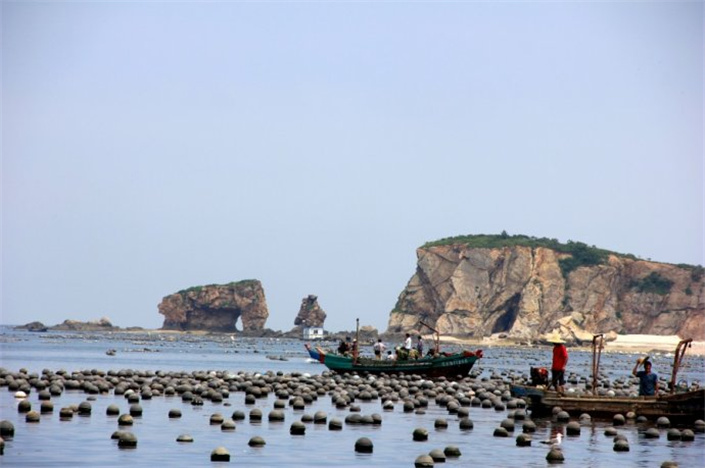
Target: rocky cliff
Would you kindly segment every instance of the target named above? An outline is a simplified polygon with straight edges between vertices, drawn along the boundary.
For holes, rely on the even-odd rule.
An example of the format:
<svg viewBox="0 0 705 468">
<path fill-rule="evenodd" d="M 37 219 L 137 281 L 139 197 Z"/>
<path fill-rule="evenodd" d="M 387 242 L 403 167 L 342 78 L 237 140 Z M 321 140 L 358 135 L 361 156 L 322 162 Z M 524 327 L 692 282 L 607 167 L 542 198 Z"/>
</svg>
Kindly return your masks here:
<svg viewBox="0 0 705 468">
<path fill-rule="evenodd" d="M 263 288 L 259 280 L 245 280 L 222 285 L 213 285 L 193 287 L 165 297 L 158 306 L 159 313 L 164 315 L 163 329 L 187 330 L 199 330 L 223 332 L 230 332 L 237 331 L 236 325 L 239 318 L 244 332 L 262 331 L 269 315 Z"/>
<path fill-rule="evenodd" d="M 316 295 L 309 295 L 303 299 L 298 313 L 293 324 L 297 327 L 323 327 L 326 317 L 326 312 L 319 306 Z"/>
<path fill-rule="evenodd" d="M 640 260 L 628 255 L 604 254 L 589 261 L 576 262 L 573 254 L 550 248 L 518 245 L 495 248 L 478 248 L 462 243 L 451 243 L 447 245 L 430 245 L 417 249 L 417 270 L 401 294 L 389 318 L 388 332 L 395 333 L 411 330 L 424 330 L 421 321 L 435 327 L 444 335 L 482 337 L 505 332 L 509 338 L 534 340 L 549 332 L 557 331 L 570 340 L 590 340 L 593 333 L 608 332 L 669 335 L 676 334 L 684 338 L 705 339 L 705 282 L 702 267 L 679 266 Z"/>
</svg>

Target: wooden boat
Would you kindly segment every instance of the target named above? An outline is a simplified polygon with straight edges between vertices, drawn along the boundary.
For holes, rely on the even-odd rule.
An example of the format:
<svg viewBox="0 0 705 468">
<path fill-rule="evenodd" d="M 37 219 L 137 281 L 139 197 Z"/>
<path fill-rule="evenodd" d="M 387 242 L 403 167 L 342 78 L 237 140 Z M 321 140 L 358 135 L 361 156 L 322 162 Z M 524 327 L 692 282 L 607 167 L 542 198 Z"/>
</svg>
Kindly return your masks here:
<svg viewBox="0 0 705 468">
<path fill-rule="evenodd" d="M 457 353 L 449 354 L 440 352 L 440 337 L 438 331 L 422 322 L 421 323 L 435 332 L 435 344 L 432 356 L 426 356 L 418 359 L 386 360 L 360 356 L 355 347 L 351 356 L 342 355 L 323 351 L 317 347 L 314 351 L 308 344 L 304 345 L 312 358 L 317 354 L 317 359 L 332 371 L 347 373 L 355 372 L 361 374 L 397 374 L 401 373 L 422 375 L 428 377 L 444 377 L 453 379 L 466 377 L 476 361 L 482 357 L 482 350 L 472 351 L 467 350 Z M 360 341 L 356 339 L 356 343 Z"/>
<path fill-rule="evenodd" d="M 426 357 L 418 359 L 396 360 L 378 360 L 373 358 L 345 356 L 332 353 L 326 353 L 318 348 L 319 361 L 331 370 L 343 373 L 355 372 L 361 374 L 367 373 L 372 374 L 396 374 L 401 373 L 422 375 L 428 377 L 434 377 L 461 378 L 467 376 L 477 359 L 482 358 L 482 350 L 468 351 L 446 355 L 442 354 L 436 357 Z"/>
<path fill-rule="evenodd" d="M 639 416 L 644 416 L 650 419 L 666 416 L 673 422 L 690 422 L 700 419 L 705 419 L 705 388 L 686 392 L 660 395 L 656 397 L 613 397 L 592 395 L 580 396 L 572 396 L 560 395 L 556 392 L 530 386 L 512 385 L 511 392 L 513 396 L 526 398 L 533 413 L 537 415 L 551 414 L 552 408 L 556 406 L 576 417 L 583 413 L 587 413 L 594 417 L 610 418 L 617 414 L 632 412 Z"/>
<path fill-rule="evenodd" d="M 305 347 L 311 359 L 313 359 L 322 363 L 321 356 L 319 352 L 315 349 L 311 347 L 308 343 L 305 343 Z"/>
<path fill-rule="evenodd" d="M 686 347 L 693 341 L 689 339 L 680 341 L 676 350 L 669 393 L 652 396 L 626 397 L 613 397 L 597 395 L 571 396 L 549 390 L 543 386 L 523 385 L 511 385 L 510 390 L 513 396 L 526 399 L 533 413 L 537 415 L 550 414 L 553 407 L 558 406 L 572 416 L 578 416 L 583 413 L 587 413 L 594 417 L 612 418 L 616 413 L 625 415 L 629 412 L 652 419 L 664 416 L 673 422 L 681 423 L 692 422 L 698 419 L 705 419 L 705 389 L 701 388 L 676 393 L 676 375 L 683 358 Z M 593 389 L 597 388 L 596 379 L 599 362 L 599 352 L 602 348 L 602 335 L 596 335 L 593 339 Z"/>
</svg>

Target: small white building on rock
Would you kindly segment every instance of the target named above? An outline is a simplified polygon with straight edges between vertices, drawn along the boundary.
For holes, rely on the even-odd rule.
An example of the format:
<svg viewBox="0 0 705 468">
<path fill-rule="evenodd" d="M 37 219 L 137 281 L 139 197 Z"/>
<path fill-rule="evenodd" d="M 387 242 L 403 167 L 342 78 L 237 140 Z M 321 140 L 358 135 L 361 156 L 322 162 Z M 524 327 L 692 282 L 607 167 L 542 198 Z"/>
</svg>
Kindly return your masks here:
<svg viewBox="0 0 705 468">
<path fill-rule="evenodd" d="M 303 327 L 303 340 L 319 340 L 325 338 L 325 330 L 321 327 Z"/>
</svg>

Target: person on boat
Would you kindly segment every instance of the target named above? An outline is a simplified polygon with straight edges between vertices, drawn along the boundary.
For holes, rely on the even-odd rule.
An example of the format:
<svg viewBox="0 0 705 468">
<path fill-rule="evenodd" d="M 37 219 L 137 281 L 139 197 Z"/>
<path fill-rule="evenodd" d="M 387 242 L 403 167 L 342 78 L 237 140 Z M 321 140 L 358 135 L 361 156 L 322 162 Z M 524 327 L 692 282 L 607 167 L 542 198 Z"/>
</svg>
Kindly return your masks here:
<svg viewBox="0 0 705 468">
<path fill-rule="evenodd" d="M 408 333 L 407 332 L 406 337 L 404 344 L 404 349 L 408 350 L 407 351 L 407 352 L 411 351 L 412 347 L 412 339 L 410 334 Z"/>
<path fill-rule="evenodd" d="M 424 347 L 424 345 L 423 340 L 421 335 L 418 335 L 417 338 L 416 348 L 417 354 L 417 358 L 419 357 L 423 357 Z"/>
<path fill-rule="evenodd" d="M 377 342 L 373 345 L 373 349 L 375 357 L 378 361 L 382 359 L 382 353 L 386 350 L 386 346 L 380 337 Z"/>
<path fill-rule="evenodd" d="M 387 350 L 387 355 L 386 359 L 389 360 L 396 360 L 396 358 L 395 353 L 394 355 L 390 349 L 388 352 Z"/>
<path fill-rule="evenodd" d="M 559 394 L 564 394 L 565 376 L 565 371 L 568 360 L 568 353 L 565 345 L 565 341 L 563 340 L 556 334 L 549 339 L 548 342 L 553 344 L 552 364 L 551 368 L 552 380 L 549 389 L 552 385 Z"/>
<path fill-rule="evenodd" d="M 352 346 L 350 342 L 350 337 L 348 337 L 344 340 L 341 340 L 341 342 L 339 345 L 337 350 L 339 355 L 348 355 L 352 350 Z"/>
<path fill-rule="evenodd" d="M 633 369 L 632 374 L 639 379 L 639 396 L 655 396 L 658 392 L 658 379 L 657 375 L 651 371 L 652 367 L 652 364 L 648 357 L 646 358 L 639 358 L 636 363 Z M 644 369 L 641 371 L 637 371 L 638 366 L 643 363 Z"/>
<path fill-rule="evenodd" d="M 353 358 L 357 358 L 359 356 L 359 352 L 357 339 L 353 339 L 352 344 L 350 348 L 350 354 L 351 354 Z"/>
</svg>

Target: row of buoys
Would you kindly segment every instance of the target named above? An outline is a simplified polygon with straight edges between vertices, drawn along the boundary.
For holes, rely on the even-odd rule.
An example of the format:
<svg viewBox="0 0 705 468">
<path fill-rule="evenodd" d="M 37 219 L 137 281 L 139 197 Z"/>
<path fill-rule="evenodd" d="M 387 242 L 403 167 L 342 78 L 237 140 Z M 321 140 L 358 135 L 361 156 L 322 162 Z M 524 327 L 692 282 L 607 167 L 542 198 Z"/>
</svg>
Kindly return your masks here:
<svg viewBox="0 0 705 468">
<path fill-rule="evenodd" d="M 414 464 L 416 468 L 429 468 L 434 466 L 434 463 L 445 463 L 448 458 L 458 458 L 462 455 L 460 449 L 456 446 L 447 446 L 444 450 L 436 449 L 431 450 L 428 454 L 419 455 L 415 460 Z"/>
<path fill-rule="evenodd" d="M 90 395 L 97 389 L 101 393 L 112 391 L 118 395 L 124 395 L 130 405 L 128 414 L 120 414 L 117 405 L 109 406 L 105 414 L 118 417 L 118 424 L 142 416 L 140 400 L 160 396 L 180 395 L 185 403 L 206 399 L 217 402 L 229 397 L 231 392 L 244 392 L 246 406 L 272 394 L 276 394 L 275 407 L 267 416 L 271 422 L 281 422 L 285 420 L 284 408 L 288 405 L 295 411 L 301 411 L 320 397 L 328 395 L 336 408 L 346 408 L 351 412 L 345 419 L 345 424 L 382 424 L 381 415 L 364 415 L 355 401 L 380 400 L 383 411 L 393 411 L 399 401 L 403 411 L 423 411 L 431 400 L 458 418 L 460 428 L 466 430 L 473 429 L 473 424 L 469 417 L 469 407 L 476 406 L 508 412 L 508 418 L 501 423 L 496 435 L 507 438 L 519 421 L 523 421 L 522 432 L 517 438 L 517 445 L 530 445 L 532 439 L 528 434 L 536 431 L 536 424 L 527 417 L 525 401 L 510 397 L 507 383 L 500 379 L 478 379 L 469 377 L 456 381 L 441 379 L 430 381 L 417 376 L 380 376 L 372 378 L 349 375 L 339 375 L 326 372 L 318 376 L 296 373 L 288 374 L 268 372 L 263 374 L 254 373 L 200 372 L 103 371 L 95 370 L 70 373 L 43 371 L 41 376 L 21 372 L 8 379 L 8 373 L 0 369 L 0 386 L 12 381 L 14 386 L 21 385 L 25 396 L 35 387 L 42 402 L 48 402 L 64 389 L 82 390 Z M 566 412 L 557 408 L 553 415 L 557 421 L 566 423 L 566 434 L 576 436 L 580 435 L 580 423 L 589 423 L 591 419 L 586 413 L 573 422 Z M 294 435 L 304 435 L 306 427 L 303 422 L 327 423 L 326 412 L 317 412 L 314 416 L 303 414 L 300 421 L 293 422 L 289 431 Z M 211 420 L 211 424 L 220 424 L 222 430 L 235 430 L 235 421 L 246 417 L 245 411 L 233 411 L 232 419 Z M 92 406 L 87 401 L 67 408 L 66 418 L 75 414 L 90 415 Z M 422 428 L 411 435 L 415 440 L 428 440 L 428 430 Z M 263 414 L 259 408 L 253 408 L 249 415 L 251 421 L 262 421 Z M 443 430 L 449 426 L 445 417 L 434 420 L 434 429 Z M 329 430 L 341 430 L 344 423 L 334 418 L 329 421 Z M 17 411 L 31 413 L 31 405 L 20 401 Z M 619 425 L 622 419 L 639 420 L 633 413 L 616 419 L 613 425 Z M 180 418 L 181 410 L 175 409 L 169 411 L 169 418 Z M 671 427 L 669 422 L 656 421 L 659 428 Z M 362 452 L 368 444 L 362 442 L 356 450 Z M 690 435 L 687 431 L 680 431 L 681 440 Z M 38 420 L 35 410 L 31 418 Z M 124 441 L 126 448 L 133 442 Z M 29 390 L 22 383 L 23 379 L 29 386 Z M 693 432 L 700 426 L 696 421 Z M 440 461 L 429 454 L 432 461 Z"/>
</svg>

